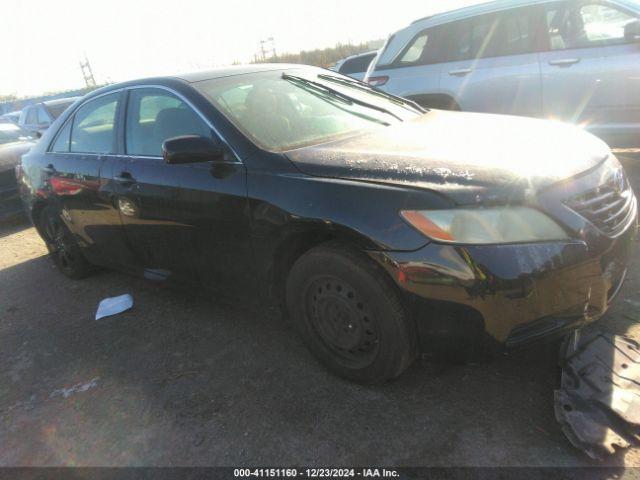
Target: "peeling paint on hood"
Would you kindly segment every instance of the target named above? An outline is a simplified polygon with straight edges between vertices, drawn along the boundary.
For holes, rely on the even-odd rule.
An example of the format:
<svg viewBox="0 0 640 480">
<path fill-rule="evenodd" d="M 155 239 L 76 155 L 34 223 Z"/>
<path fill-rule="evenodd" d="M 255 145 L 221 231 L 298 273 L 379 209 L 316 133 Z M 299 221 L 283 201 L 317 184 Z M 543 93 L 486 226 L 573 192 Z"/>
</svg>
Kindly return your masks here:
<svg viewBox="0 0 640 480">
<path fill-rule="evenodd" d="M 415 120 L 393 126 L 377 128 L 348 138 L 324 144 L 296 149 L 285 153 L 303 173 L 316 176 L 399 184 L 445 192 L 453 198 L 465 203 L 479 195 L 518 196 L 575 175 L 598 165 L 611 153 L 608 146 L 599 139 L 577 127 L 557 122 L 511 116 L 439 111 L 434 110 Z"/>
</svg>

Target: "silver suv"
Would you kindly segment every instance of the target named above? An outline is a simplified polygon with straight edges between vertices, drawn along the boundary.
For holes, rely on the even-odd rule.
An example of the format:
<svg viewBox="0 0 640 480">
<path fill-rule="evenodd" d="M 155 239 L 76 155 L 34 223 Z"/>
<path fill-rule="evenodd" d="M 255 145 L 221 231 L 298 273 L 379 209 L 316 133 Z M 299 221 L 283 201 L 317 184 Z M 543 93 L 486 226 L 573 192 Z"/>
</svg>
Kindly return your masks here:
<svg viewBox="0 0 640 480">
<path fill-rule="evenodd" d="M 388 92 L 411 99 L 426 107 L 470 111 L 523 115 L 556 119 L 582 125 L 616 147 L 640 147 L 640 3 L 636 0 L 499 0 L 421 19 L 390 36 L 367 72 L 365 81 Z"/>
</svg>

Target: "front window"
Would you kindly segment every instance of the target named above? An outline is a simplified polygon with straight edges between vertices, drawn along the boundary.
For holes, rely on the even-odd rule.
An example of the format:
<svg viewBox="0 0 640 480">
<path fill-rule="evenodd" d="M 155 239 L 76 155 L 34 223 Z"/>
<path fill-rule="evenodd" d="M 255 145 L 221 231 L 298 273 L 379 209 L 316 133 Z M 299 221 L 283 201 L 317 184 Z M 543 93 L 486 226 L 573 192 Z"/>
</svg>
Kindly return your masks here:
<svg viewBox="0 0 640 480">
<path fill-rule="evenodd" d="M 145 88 L 141 89 L 134 89 L 130 92 L 126 123 L 126 153 L 135 156 L 162 156 L 162 146 L 164 141 L 170 138 L 187 135 L 211 136 L 210 130 L 204 122 L 190 107 L 177 97 L 168 92 L 152 88 Z"/>
<path fill-rule="evenodd" d="M 12 124 L 0 124 L 0 144 L 5 144 L 17 142 L 24 141 L 31 139 L 28 133 L 21 129 L 17 126 Z"/>
<path fill-rule="evenodd" d="M 625 34 L 626 25 L 636 20 L 636 18 L 624 12 L 606 5 L 595 3 L 573 5 L 561 5 L 547 10 L 547 25 L 551 50 L 557 50 L 594 47 L 626 43 Z"/>
<path fill-rule="evenodd" d="M 369 87 L 353 80 L 330 72 L 307 69 L 293 69 L 291 70 L 242 75 L 199 82 L 194 85 L 242 131 L 258 144 L 269 150 L 286 150 L 305 145 L 322 143 L 360 130 L 391 125 L 416 117 L 424 112 L 407 102 L 377 91 L 371 91 Z"/>
</svg>

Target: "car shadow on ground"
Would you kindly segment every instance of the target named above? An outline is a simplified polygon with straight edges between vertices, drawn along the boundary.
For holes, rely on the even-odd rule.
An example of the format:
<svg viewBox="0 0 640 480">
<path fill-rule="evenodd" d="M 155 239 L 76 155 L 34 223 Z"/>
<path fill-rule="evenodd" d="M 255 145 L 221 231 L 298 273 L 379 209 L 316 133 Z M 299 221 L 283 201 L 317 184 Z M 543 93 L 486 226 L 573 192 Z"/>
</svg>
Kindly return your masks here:
<svg viewBox="0 0 640 480">
<path fill-rule="evenodd" d="M 22 216 L 19 216 L 0 222 L 0 238 L 25 230 L 31 227 L 26 218 Z"/>
<path fill-rule="evenodd" d="M 594 465 L 566 442 L 553 416 L 553 391 L 557 384 L 557 344 L 544 345 L 481 364 L 453 365 L 419 361 L 395 382 L 380 386 L 361 386 L 335 378 L 319 366 L 277 311 L 223 304 L 203 298 L 201 292 L 176 291 L 113 272 L 101 272 L 83 282 L 73 282 L 59 275 L 45 256 L 0 271 L 0 285 L 8 286 L 1 308 L 0 333 L 4 346 L 0 353 L 0 437 L 5 439 L 0 455 L 1 465 L 66 464 L 103 465 L 302 465 L 500 465 Z M 98 321 L 92 320 L 100 298 L 131 292 L 136 302 L 132 311 Z M 624 465 L 624 453 L 608 459 L 608 465 Z"/>
</svg>

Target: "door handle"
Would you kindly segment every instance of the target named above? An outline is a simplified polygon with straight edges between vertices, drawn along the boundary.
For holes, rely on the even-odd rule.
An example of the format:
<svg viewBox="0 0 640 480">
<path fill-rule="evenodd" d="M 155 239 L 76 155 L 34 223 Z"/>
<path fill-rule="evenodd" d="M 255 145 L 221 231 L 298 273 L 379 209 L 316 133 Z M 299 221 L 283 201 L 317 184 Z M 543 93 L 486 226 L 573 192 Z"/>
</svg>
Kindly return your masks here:
<svg viewBox="0 0 640 480">
<path fill-rule="evenodd" d="M 452 70 L 447 73 L 452 76 L 464 76 L 472 72 L 472 69 L 470 68 L 466 68 L 462 69 Z"/>
<path fill-rule="evenodd" d="M 119 175 L 114 177 L 114 180 L 120 184 L 126 186 L 131 185 L 136 183 L 134 178 L 132 177 L 130 173 L 126 172 L 123 172 Z"/>
<path fill-rule="evenodd" d="M 57 172 L 52 164 L 50 164 L 43 168 L 42 167 L 42 171 L 47 174 L 49 175 L 53 175 Z"/>
<path fill-rule="evenodd" d="M 568 66 L 579 63 L 582 60 L 579 58 L 568 58 L 564 59 L 550 60 L 548 63 L 553 66 Z"/>
</svg>

